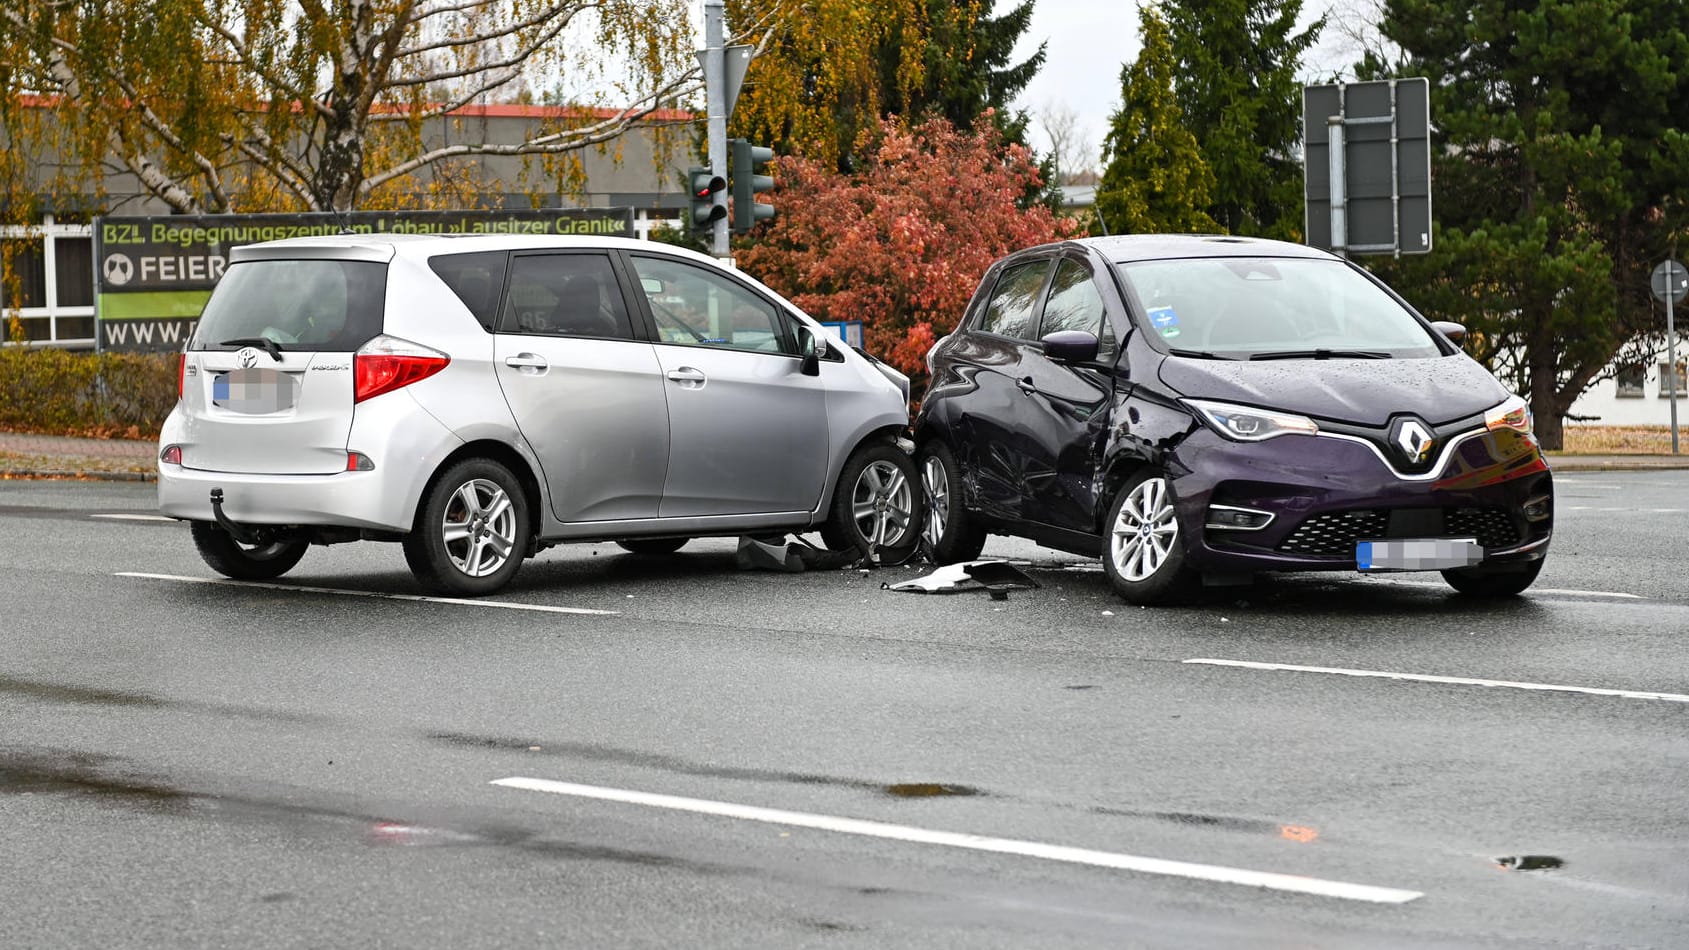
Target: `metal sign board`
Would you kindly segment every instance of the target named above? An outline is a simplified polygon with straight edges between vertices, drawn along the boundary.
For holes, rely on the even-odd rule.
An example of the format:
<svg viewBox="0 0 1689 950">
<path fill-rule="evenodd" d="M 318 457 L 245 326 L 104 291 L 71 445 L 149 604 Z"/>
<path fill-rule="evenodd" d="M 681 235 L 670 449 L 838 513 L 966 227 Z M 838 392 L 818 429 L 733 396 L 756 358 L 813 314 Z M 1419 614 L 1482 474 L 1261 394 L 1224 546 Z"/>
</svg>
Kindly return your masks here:
<svg viewBox="0 0 1689 950">
<path fill-rule="evenodd" d="M 1424 77 L 1384 81 L 1304 87 L 1305 234 L 1307 244 L 1349 254 L 1424 254 L 1432 250 L 1429 97 L 1429 83 Z"/>
<path fill-rule="evenodd" d="M 96 347 L 104 351 L 153 352 L 180 350 L 190 337 L 205 302 L 226 268 L 232 247 L 284 238 L 339 234 L 344 227 L 355 233 L 595 235 L 634 237 L 632 208 L 504 211 L 427 211 L 352 212 L 339 216 L 328 213 L 122 217 L 97 218 L 94 223 Z"/>
<path fill-rule="evenodd" d="M 1685 296 L 1689 291 L 1689 270 L 1685 269 L 1684 265 L 1674 260 L 1669 260 L 1658 265 L 1652 272 L 1650 281 L 1651 291 L 1654 297 L 1662 302 L 1679 303 L 1683 301 Z"/>
</svg>

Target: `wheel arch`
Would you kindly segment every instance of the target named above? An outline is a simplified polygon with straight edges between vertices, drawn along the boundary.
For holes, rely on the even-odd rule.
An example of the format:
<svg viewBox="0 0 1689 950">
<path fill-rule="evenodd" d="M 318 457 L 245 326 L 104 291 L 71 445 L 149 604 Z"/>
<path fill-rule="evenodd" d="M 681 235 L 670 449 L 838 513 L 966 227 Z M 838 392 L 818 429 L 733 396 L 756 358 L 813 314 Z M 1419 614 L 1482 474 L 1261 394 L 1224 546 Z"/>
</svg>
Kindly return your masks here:
<svg viewBox="0 0 1689 950">
<path fill-rule="evenodd" d="M 531 544 L 538 541 L 543 521 L 544 499 L 540 481 L 527 458 L 507 443 L 491 439 L 481 439 L 466 443 L 449 453 L 437 466 L 426 481 L 420 498 L 427 499 L 445 472 L 454 465 L 465 460 L 479 458 L 495 461 L 505 466 L 517 480 L 527 502 Z M 419 503 L 415 510 L 418 517 L 422 512 L 423 504 Z"/>
<path fill-rule="evenodd" d="M 837 464 L 831 468 L 816 515 L 818 522 L 825 521 L 833 505 L 839 482 L 839 477 L 848 461 L 865 445 L 882 442 L 896 446 L 905 435 L 907 427 L 901 423 L 885 423 L 861 433 L 837 459 Z"/>
</svg>

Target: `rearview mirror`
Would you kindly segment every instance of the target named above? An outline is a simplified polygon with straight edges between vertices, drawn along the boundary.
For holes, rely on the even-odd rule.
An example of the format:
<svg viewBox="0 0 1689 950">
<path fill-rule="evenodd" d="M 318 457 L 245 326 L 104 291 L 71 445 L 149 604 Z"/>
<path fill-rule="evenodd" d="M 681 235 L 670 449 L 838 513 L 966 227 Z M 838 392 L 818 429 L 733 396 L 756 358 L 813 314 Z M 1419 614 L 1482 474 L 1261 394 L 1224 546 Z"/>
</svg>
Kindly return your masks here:
<svg viewBox="0 0 1689 950">
<path fill-rule="evenodd" d="M 1086 331 L 1070 330 L 1053 331 L 1042 337 L 1041 342 L 1045 355 L 1050 359 L 1059 363 L 1081 363 L 1095 360 L 1099 350 L 1099 341 L 1096 335 Z"/>
<path fill-rule="evenodd" d="M 800 372 L 808 376 L 819 376 L 819 361 L 828 354 L 828 344 L 822 331 L 804 324 L 800 336 L 800 351 L 801 355 Z"/>
<path fill-rule="evenodd" d="M 1433 328 L 1456 345 L 1462 344 L 1466 334 L 1466 328 L 1460 324 L 1448 321 L 1436 321 L 1432 323 Z"/>
</svg>

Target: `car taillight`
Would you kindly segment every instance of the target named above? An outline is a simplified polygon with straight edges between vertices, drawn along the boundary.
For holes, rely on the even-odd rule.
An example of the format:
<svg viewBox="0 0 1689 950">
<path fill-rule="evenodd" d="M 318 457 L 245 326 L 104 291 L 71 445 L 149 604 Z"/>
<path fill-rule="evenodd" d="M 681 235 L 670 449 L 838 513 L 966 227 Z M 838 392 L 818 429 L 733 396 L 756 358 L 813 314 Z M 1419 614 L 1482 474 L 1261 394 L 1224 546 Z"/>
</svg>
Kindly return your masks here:
<svg viewBox="0 0 1689 950">
<path fill-rule="evenodd" d="M 182 448 L 178 445 L 170 445 L 163 449 L 161 453 L 160 460 L 165 463 L 178 465 L 182 464 Z"/>
<path fill-rule="evenodd" d="M 379 335 L 361 347 L 354 354 L 355 403 L 411 384 L 438 373 L 449 364 L 450 358 L 443 352 L 392 336 Z"/>
<path fill-rule="evenodd" d="M 179 399 L 185 399 L 185 380 L 187 361 L 186 352 L 182 352 L 179 356 L 178 381 Z"/>
</svg>

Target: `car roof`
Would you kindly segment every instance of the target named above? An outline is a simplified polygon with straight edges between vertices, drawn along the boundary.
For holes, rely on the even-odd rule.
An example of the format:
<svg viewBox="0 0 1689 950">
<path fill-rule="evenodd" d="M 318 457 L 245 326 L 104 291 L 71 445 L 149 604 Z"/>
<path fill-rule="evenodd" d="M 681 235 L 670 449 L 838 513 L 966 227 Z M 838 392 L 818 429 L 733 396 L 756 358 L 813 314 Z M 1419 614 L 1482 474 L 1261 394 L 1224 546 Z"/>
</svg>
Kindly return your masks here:
<svg viewBox="0 0 1689 950">
<path fill-rule="evenodd" d="M 238 246 L 232 250 L 232 260 L 270 259 L 294 257 L 344 257 L 375 260 L 390 260 L 395 257 L 426 258 L 441 254 L 456 254 L 483 251 L 596 249 L 619 248 L 632 251 L 655 251 L 707 261 L 714 259 L 689 249 L 657 242 L 610 236 L 477 234 L 412 234 L 384 233 L 349 233 L 293 238 Z"/>
<path fill-rule="evenodd" d="M 1257 238 L 1210 234 L 1134 234 L 1076 239 L 1072 243 L 1089 247 L 1110 261 L 1118 263 L 1153 260 L 1222 257 L 1286 257 L 1330 260 L 1336 258 L 1327 251 L 1295 243 Z"/>
</svg>

